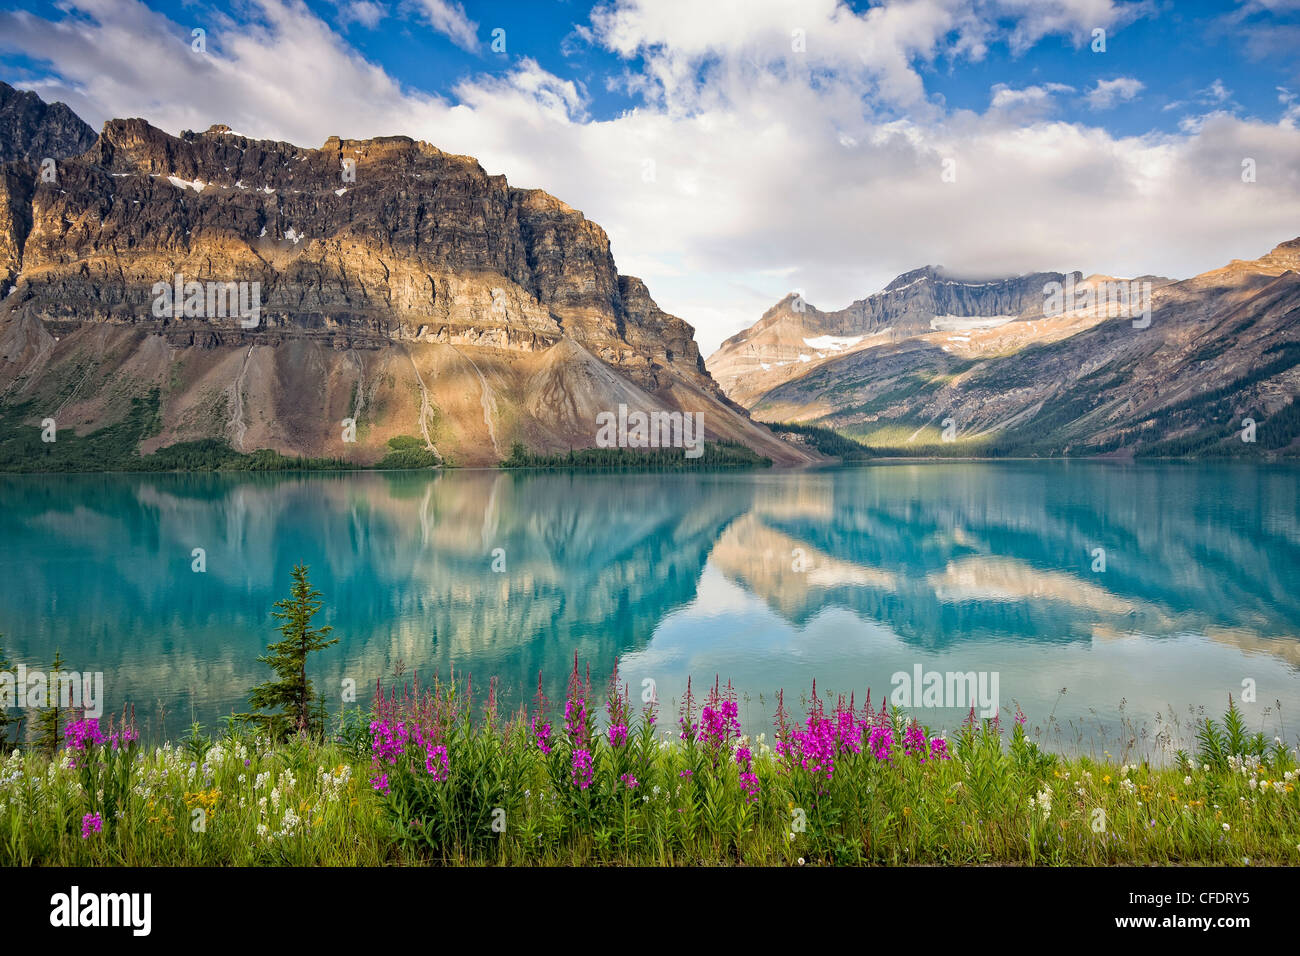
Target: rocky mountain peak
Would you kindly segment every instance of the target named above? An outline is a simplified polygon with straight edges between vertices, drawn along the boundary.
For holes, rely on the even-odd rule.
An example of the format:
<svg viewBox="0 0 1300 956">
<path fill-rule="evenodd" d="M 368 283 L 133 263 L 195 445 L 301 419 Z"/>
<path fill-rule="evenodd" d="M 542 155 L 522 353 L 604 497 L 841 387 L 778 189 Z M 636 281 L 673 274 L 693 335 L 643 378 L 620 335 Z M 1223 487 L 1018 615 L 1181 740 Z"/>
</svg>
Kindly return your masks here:
<svg viewBox="0 0 1300 956">
<path fill-rule="evenodd" d="M 1279 244 L 1265 256 L 1258 260 L 1258 264 L 1274 267 L 1280 267 L 1291 270 L 1300 270 L 1300 236 Z"/>
<path fill-rule="evenodd" d="M 332 136 L 318 149 L 247 137 L 222 124 L 173 136 L 140 118 L 109 120 L 91 149 L 59 163 L 57 184 L 36 181 L 28 167 L 0 166 L 0 283 L 14 291 L 0 302 L 0 394 L 24 406 L 50 401 L 76 375 L 79 400 L 62 413 L 85 431 L 119 423 L 138 401 L 160 402 L 161 432 L 141 444 L 144 454 L 173 442 L 221 437 L 239 452 L 261 448 L 371 462 L 383 457 L 390 436 L 416 442 L 437 459 L 482 464 L 505 458 L 514 441 L 547 453 L 590 446 L 596 440 L 591 411 L 624 405 L 702 411 L 712 439 L 739 441 L 778 461 L 807 461 L 808 453 L 783 443 L 730 403 L 704 368 L 690 324 L 659 309 L 641 279 L 619 275 L 605 231 L 571 206 L 539 189 L 518 189 L 469 158 L 402 135 L 355 140 Z M 201 288 L 181 312 L 159 303 L 158 288 Z M 338 422 L 347 417 L 368 429 L 356 448 L 340 444 Z M 258 308 L 253 318 L 223 307 L 230 289 Z"/>
<path fill-rule="evenodd" d="M 0 83 L 0 164 L 21 159 L 38 166 L 45 157 L 59 160 L 84 153 L 95 141 L 95 131 L 62 102 L 46 104 L 36 93 L 18 90 L 6 83 Z"/>
<path fill-rule="evenodd" d="M 901 290 L 924 281 L 935 280 L 944 277 L 946 273 L 942 266 L 934 265 L 927 265 L 902 274 L 897 277 L 884 287 L 883 292 L 887 293 Z"/>
</svg>

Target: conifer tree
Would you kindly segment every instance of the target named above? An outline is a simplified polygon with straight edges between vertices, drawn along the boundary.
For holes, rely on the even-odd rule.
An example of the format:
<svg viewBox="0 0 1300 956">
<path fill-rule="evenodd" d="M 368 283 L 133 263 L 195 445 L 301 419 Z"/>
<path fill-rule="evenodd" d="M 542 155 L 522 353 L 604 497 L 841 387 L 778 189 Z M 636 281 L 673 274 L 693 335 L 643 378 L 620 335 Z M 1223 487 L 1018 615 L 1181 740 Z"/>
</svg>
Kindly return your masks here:
<svg viewBox="0 0 1300 956">
<path fill-rule="evenodd" d="M 52 757 L 56 754 L 61 744 L 62 720 L 71 705 L 70 699 L 65 707 L 60 694 L 59 676 L 66 662 L 62 658 L 60 650 L 56 648 L 54 660 L 46 677 L 47 684 L 45 705 L 36 719 L 36 746 Z"/>
<path fill-rule="evenodd" d="M 336 644 L 338 639 L 324 640 L 332 630 L 332 626 L 312 627 L 312 619 L 323 605 L 320 592 L 314 589 L 308 580 L 308 566 L 298 564 L 292 571 L 293 582 L 289 598 L 276 602 L 273 617 L 280 621 L 281 640 L 268 644 L 268 653 L 257 659 L 274 670 L 275 677 L 255 688 L 250 696 L 250 704 L 255 713 L 242 715 L 245 719 L 261 723 L 274 739 L 280 739 L 291 732 L 317 736 L 323 733 L 326 717 L 323 697 L 318 698 L 307 675 L 307 661 L 310 654 Z"/>
<path fill-rule="evenodd" d="M 7 750 L 9 746 L 10 727 L 21 722 L 21 717 L 12 716 L 9 711 L 9 706 L 15 704 L 15 699 L 7 702 L 0 702 L 0 752 Z M 6 656 L 2 645 L 0 645 L 0 674 L 7 673 L 13 674 L 16 681 L 14 665 Z M 1 641 L 4 635 L 0 635 Z"/>
</svg>

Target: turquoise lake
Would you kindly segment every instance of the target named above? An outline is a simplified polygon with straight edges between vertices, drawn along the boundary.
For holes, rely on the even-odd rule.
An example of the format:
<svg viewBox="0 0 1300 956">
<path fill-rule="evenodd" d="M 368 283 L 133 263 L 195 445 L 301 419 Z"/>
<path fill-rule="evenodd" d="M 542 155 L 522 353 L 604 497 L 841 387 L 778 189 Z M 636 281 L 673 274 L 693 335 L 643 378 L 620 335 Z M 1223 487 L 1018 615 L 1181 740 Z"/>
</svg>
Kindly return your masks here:
<svg viewBox="0 0 1300 956">
<path fill-rule="evenodd" d="M 1240 699 L 1251 725 L 1294 741 L 1300 726 L 1300 468 L 1284 465 L 1059 462 L 887 463 L 820 470 L 655 475 L 477 471 L 331 474 L 22 476 L 0 479 L 0 635 L 11 660 L 43 669 L 58 647 L 71 671 L 103 672 L 108 712 L 132 701 L 147 738 L 178 737 L 195 717 L 212 727 L 221 715 L 246 708 L 247 691 L 268 674 L 256 659 L 273 637 L 272 603 L 286 595 L 294 562 L 308 563 L 340 643 L 319 655 L 312 677 L 337 702 L 345 680 L 356 681 L 361 702 L 395 674 L 471 673 L 478 696 L 495 675 L 506 706 L 532 697 L 540 669 L 550 698 L 560 698 L 575 650 L 600 687 L 616 662 L 636 701 L 652 679 L 669 718 L 689 674 L 698 690 L 728 677 L 742 695 L 741 713 L 750 732 L 769 731 L 778 688 L 796 711 L 815 678 L 819 692 L 888 695 L 897 672 L 995 672 L 1004 723 L 1018 704 L 1047 743 L 1062 749 L 1159 752 L 1165 737 L 1185 745 L 1197 714 L 1220 715 L 1230 694 Z M 951 730 L 966 714 L 964 707 L 915 708 L 924 723 Z M 205 549 L 206 571 L 192 571 L 195 548 Z"/>
</svg>

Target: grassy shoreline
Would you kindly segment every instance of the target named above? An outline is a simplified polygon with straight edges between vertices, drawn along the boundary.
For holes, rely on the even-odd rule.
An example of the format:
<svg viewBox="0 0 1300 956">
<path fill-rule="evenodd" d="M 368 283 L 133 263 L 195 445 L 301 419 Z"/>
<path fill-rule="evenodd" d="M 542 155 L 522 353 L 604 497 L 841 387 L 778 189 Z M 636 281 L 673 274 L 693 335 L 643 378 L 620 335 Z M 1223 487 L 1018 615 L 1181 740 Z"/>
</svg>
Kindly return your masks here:
<svg viewBox="0 0 1300 956">
<path fill-rule="evenodd" d="M 1300 781 L 1295 751 L 1245 732 L 1234 713 L 1201 729 L 1198 751 L 1165 768 L 1046 753 L 1028 738 L 1018 717 L 1007 732 L 998 721 L 972 720 L 944 741 L 901 712 L 811 698 L 808 716 L 797 723 L 779 705 L 772 735 L 741 736 L 733 692 L 715 685 L 700 708 L 688 697 L 675 720 L 663 722 L 651 704 L 633 714 L 626 692 L 610 691 L 599 720 L 591 689 L 575 672 L 561 717 L 540 696 L 533 707 L 505 719 L 452 683 L 380 692 L 372 712 L 351 711 L 322 739 L 271 740 L 233 725 L 217 740 L 196 728 L 180 743 L 142 749 L 125 725 L 73 724 L 56 756 L 17 751 L 0 760 L 0 865 L 63 865 L 525 865 L 1296 865 L 1300 860 Z"/>
</svg>

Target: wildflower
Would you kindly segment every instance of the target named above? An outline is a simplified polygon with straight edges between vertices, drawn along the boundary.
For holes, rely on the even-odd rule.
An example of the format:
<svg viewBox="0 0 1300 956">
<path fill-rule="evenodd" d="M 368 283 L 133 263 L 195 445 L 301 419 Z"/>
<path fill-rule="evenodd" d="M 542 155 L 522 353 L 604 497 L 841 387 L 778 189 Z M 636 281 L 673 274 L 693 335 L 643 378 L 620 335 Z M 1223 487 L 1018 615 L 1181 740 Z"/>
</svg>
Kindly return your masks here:
<svg viewBox="0 0 1300 956">
<path fill-rule="evenodd" d="M 400 722 L 394 723 L 388 720 L 376 720 L 369 725 L 372 735 L 372 756 L 376 761 L 385 760 L 391 765 L 396 765 L 398 756 L 405 752 L 405 746 L 409 739 L 409 731 L 405 724 Z"/>
<path fill-rule="evenodd" d="M 889 726 L 878 726 L 871 729 L 868 736 L 868 746 L 875 758 L 887 762 L 892 760 L 893 732 Z"/>
<path fill-rule="evenodd" d="M 82 829 L 82 840 L 88 839 L 92 832 L 97 834 L 102 832 L 102 819 L 99 813 L 88 813 L 83 816 Z"/>
<path fill-rule="evenodd" d="M 1230 825 L 1225 821 L 1222 825 L 1222 829 L 1227 833 L 1230 829 Z"/>
<path fill-rule="evenodd" d="M 1184 786 L 1190 786 L 1192 782 L 1192 778 L 1189 776 L 1184 776 Z"/>
<path fill-rule="evenodd" d="M 582 790 L 586 790 L 592 784 L 593 774 L 592 756 L 588 751 L 583 749 L 575 749 L 572 754 L 571 773 L 572 784 Z"/>
<path fill-rule="evenodd" d="M 531 729 L 538 747 L 541 752 L 545 755 L 549 755 L 552 749 L 550 742 L 552 730 L 551 726 L 548 722 L 542 721 L 539 728 L 539 716 L 534 716 L 531 721 Z"/>
<path fill-rule="evenodd" d="M 633 774 L 630 772 L 622 775 L 620 779 L 627 787 L 629 789 L 634 789 L 638 786 L 638 782 Z"/>
<path fill-rule="evenodd" d="M 758 798 L 759 786 L 758 779 L 752 770 L 752 754 L 749 748 L 743 746 L 737 749 L 735 757 L 736 762 L 741 768 L 739 778 L 742 791 L 745 793 L 747 801 L 751 803 L 756 802 Z"/>
<path fill-rule="evenodd" d="M 741 733 L 738 718 L 738 707 L 735 701 L 723 699 L 718 707 L 704 706 L 701 716 L 700 742 L 709 743 L 716 747 L 724 746 Z"/>
<path fill-rule="evenodd" d="M 449 765 L 448 752 L 445 746 L 437 745 L 426 749 L 426 770 L 436 782 L 443 782 L 447 780 L 449 775 Z"/>
<path fill-rule="evenodd" d="M 611 747 L 621 746 L 627 742 L 628 732 L 627 724 L 612 724 L 608 729 L 608 738 Z"/>
<path fill-rule="evenodd" d="M 383 773 L 369 779 L 373 789 L 386 795 L 390 793 L 390 785 L 387 773 Z M 263 805 L 266 798 L 262 798 Z"/>
<path fill-rule="evenodd" d="M 102 745 L 107 741 L 99 727 L 97 718 L 71 722 L 64 730 L 65 743 L 68 749 L 80 751 L 87 749 L 87 745 Z"/>
<path fill-rule="evenodd" d="M 582 697 L 570 698 L 566 703 L 565 712 L 565 732 L 572 739 L 577 739 L 585 734 L 586 717 L 585 702 Z"/>
</svg>

